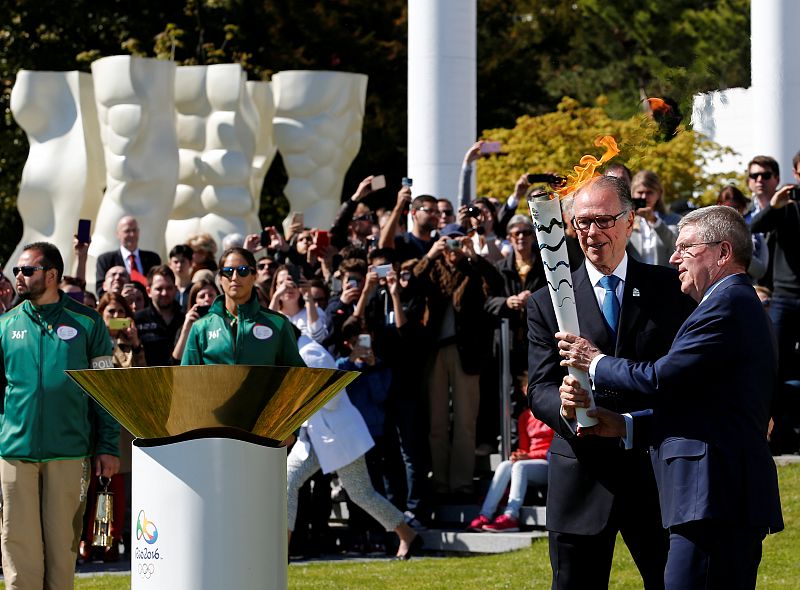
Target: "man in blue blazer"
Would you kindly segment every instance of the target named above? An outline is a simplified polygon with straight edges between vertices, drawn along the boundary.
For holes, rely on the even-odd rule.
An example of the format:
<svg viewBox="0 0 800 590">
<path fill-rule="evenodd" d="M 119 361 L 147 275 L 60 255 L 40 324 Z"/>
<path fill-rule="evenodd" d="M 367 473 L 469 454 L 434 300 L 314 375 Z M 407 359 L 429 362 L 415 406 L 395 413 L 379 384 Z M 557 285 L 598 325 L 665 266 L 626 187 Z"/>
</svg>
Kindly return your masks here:
<svg viewBox="0 0 800 590">
<path fill-rule="evenodd" d="M 768 319 L 745 272 L 753 249 L 750 234 L 742 217 L 729 207 L 715 206 L 694 211 L 682 219 L 672 263 L 678 266 L 682 290 L 700 304 L 680 329 L 667 355 L 654 362 L 639 362 L 606 356 L 587 339 L 564 333 L 557 334 L 563 365 L 588 370 L 595 389 L 608 389 L 637 395 L 655 408 L 652 417 L 635 420 L 599 408 L 600 425 L 586 431 L 606 436 L 624 436 L 628 445 L 633 433 L 647 420 L 664 527 L 670 532 L 670 549 L 665 575 L 666 588 L 755 588 L 763 536 L 783 529 L 776 469 L 767 444 L 769 411 L 777 374 L 777 354 Z M 562 385 L 562 403 L 568 407 L 587 407 L 587 396 L 569 376 Z"/>
<path fill-rule="evenodd" d="M 617 533 L 621 531 L 648 590 L 663 588 L 663 574 L 668 552 L 668 535 L 661 525 L 657 490 L 651 462 L 645 449 L 625 450 L 616 441 L 594 437 L 577 438 L 573 407 L 562 408 L 558 390 L 567 371 L 561 366 L 554 334 L 558 329 L 548 286 L 530 296 L 527 309 L 529 345 L 528 350 L 529 402 L 534 415 L 556 431 L 550 450 L 547 510 L 553 589 L 607 589 Z M 675 270 L 637 262 L 626 255 L 626 245 L 632 229 L 634 214 L 628 186 L 616 177 L 598 178 L 575 196 L 573 211 L 578 240 L 587 260 L 571 274 L 582 335 L 594 340 L 606 354 L 642 360 L 655 360 L 666 354 L 679 328 L 695 305 L 681 291 Z M 649 408 L 649 401 L 615 392 L 597 392 L 597 405 L 622 413 Z M 611 328 L 601 310 L 607 292 L 599 285 L 608 275 L 619 278 L 613 297 L 620 303 L 618 324 Z"/>
</svg>

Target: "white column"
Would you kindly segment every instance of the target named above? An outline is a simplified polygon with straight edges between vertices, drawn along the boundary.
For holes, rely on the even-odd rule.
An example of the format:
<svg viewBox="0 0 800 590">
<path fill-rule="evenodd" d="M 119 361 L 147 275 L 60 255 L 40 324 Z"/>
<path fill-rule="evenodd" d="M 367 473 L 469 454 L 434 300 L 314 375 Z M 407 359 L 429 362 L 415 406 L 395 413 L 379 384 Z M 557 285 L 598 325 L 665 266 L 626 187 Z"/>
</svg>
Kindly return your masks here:
<svg viewBox="0 0 800 590">
<path fill-rule="evenodd" d="M 751 0 L 751 72 L 753 99 L 753 115 L 751 124 L 753 128 L 755 153 L 745 156 L 748 161 L 752 156 L 760 154 L 776 157 L 780 165 L 782 182 L 792 182 L 791 167 L 792 156 L 800 149 L 800 116 L 797 112 L 797 106 L 800 102 L 800 67 L 797 62 L 797 57 L 800 53 L 800 36 L 797 32 L 797 24 L 800 17 L 800 3 L 795 0 Z"/>
<path fill-rule="evenodd" d="M 414 180 L 414 195 L 425 194 L 448 198 L 455 204 L 458 192 L 460 168 L 465 152 L 477 138 L 476 123 L 476 0 L 409 0 L 408 51 L 408 176 Z"/>
</svg>

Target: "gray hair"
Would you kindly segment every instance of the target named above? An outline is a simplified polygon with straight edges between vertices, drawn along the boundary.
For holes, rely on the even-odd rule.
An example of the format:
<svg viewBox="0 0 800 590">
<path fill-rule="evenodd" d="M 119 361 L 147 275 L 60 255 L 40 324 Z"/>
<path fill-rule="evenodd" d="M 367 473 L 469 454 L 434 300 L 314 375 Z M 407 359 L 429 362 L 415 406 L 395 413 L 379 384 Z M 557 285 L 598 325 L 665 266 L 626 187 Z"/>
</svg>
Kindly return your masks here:
<svg viewBox="0 0 800 590">
<path fill-rule="evenodd" d="M 587 190 L 609 189 L 615 192 L 619 200 L 621 207 L 625 212 L 634 210 L 634 205 L 632 200 L 629 186 L 623 179 L 612 176 L 599 176 L 592 179 L 578 191 L 580 193 Z"/>
<path fill-rule="evenodd" d="M 681 219 L 678 225 L 678 231 L 687 226 L 692 226 L 696 228 L 699 239 L 705 242 L 719 242 L 726 241 L 730 243 L 734 260 L 747 268 L 751 262 L 753 245 L 750 231 L 741 214 L 731 207 L 716 205 L 698 209 L 689 213 Z"/>
</svg>

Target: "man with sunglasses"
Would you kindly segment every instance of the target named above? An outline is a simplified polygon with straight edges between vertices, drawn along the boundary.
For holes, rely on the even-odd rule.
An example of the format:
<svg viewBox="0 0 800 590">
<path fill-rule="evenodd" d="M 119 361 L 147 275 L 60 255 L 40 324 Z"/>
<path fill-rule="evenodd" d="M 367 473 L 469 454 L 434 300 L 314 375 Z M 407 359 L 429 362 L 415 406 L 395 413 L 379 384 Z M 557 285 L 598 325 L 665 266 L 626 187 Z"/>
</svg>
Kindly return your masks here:
<svg viewBox="0 0 800 590">
<path fill-rule="evenodd" d="M 4 392 L 2 426 L 0 430 L 0 477 L 4 501 L 3 514 L 2 556 L 6 588 L 72 588 L 76 555 L 89 477 L 112 477 L 119 469 L 119 425 L 66 376 L 65 369 L 111 368 L 111 343 L 104 322 L 97 312 L 73 300 L 58 288 L 64 268 L 62 256 L 53 244 L 38 242 L 26 246 L 13 272 L 21 304 L 0 317 L 0 378 Z M 88 457 L 95 455 L 94 465 L 90 467 Z"/>
<path fill-rule="evenodd" d="M 778 162 L 773 158 L 768 156 L 760 155 L 753 158 L 748 164 L 747 170 L 748 180 L 748 186 L 753 196 L 752 210 L 745 215 L 746 222 L 750 222 L 752 217 L 767 207 L 778 186 L 780 179 Z"/>
<path fill-rule="evenodd" d="M 366 248 L 367 239 L 371 234 L 373 225 L 377 223 L 377 218 L 370 208 L 363 200 L 372 193 L 372 181 L 375 176 L 368 176 L 361 182 L 352 196 L 342 204 L 330 230 L 330 244 L 340 250 L 349 244 L 356 244 Z"/>
<path fill-rule="evenodd" d="M 792 453 L 798 450 L 798 439 L 795 428 L 799 426 L 800 416 L 796 415 L 797 409 L 797 389 L 787 382 L 795 381 L 800 378 L 798 358 L 798 343 L 800 339 L 800 258 L 800 205 L 791 195 L 798 190 L 797 185 L 788 184 L 774 191 L 778 181 L 777 176 L 769 181 L 773 191 L 769 197 L 753 216 L 750 225 L 751 232 L 767 234 L 770 253 L 771 286 L 773 291 L 769 312 L 778 343 L 779 359 L 779 391 L 774 408 L 775 429 L 772 443 L 774 452 Z M 793 157 L 793 172 L 795 181 L 800 182 L 800 152 Z M 758 166 L 751 166 L 750 182 L 760 185 L 768 181 L 752 179 Z"/>
<path fill-rule="evenodd" d="M 379 246 L 383 248 L 393 248 L 396 252 L 395 261 L 400 262 L 414 258 L 422 258 L 429 252 L 435 242 L 434 233 L 439 226 L 440 210 L 436 198 L 430 195 L 420 195 L 411 200 L 411 193 L 410 188 L 404 186 L 398 194 L 398 199 L 389 219 L 381 231 Z M 397 235 L 398 222 L 409 203 L 412 222 L 411 230 Z"/>
<path fill-rule="evenodd" d="M 621 532 L 641 574 L 646 589 L 662 588 L 669 540 L 662 526 L 653 469 L 646 450 L 624 450 L 616 440 L 577 436 L 574 408 L 562 405 L 559 389 L 567 373 L 561 362 L 554 334 L 558 329 L 548 285 L 528 298 L 528 397 L 533 414 L 556 431 L 550 450 L 547 510 L 553 589 L 607 589 L 617 533 Z M 666 354 L 677 331 L 694 306 L 691 300 L 680 292 L 680 284 L 674 269 L 640 263 L 626 255 L 626 244 L 632 232 L 635 212 L 627 184 L 618 178 L 603 175 L 582 188 L 574 198 L 572 222 L 586 261 L 571 274 L 581 334 L 594 342 L 605 354 L 639 360 L 655 360 Z M 648 410 L 647 402 L 611 391 L 595 391 L 596 404 L 622 413 Z"/>
</svg>

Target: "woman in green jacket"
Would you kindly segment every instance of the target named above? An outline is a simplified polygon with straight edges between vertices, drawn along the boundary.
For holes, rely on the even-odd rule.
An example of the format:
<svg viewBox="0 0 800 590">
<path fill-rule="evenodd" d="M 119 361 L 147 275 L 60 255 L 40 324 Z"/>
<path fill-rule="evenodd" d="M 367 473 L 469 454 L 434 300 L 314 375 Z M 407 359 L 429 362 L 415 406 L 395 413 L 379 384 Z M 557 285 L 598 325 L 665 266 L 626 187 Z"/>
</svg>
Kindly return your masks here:
<svg viewBox="0 0 800 590">
<path fill-rule="evenodd" d="M 285 366 L 305 366 L 299 354 L 295 329 L 285 316 L 261 307 L 255 293 L 256 262 L 252 253 L 245 248 L 228 248 L 219 259 L 219 272 L 223 294 L 216 298 L 207 315 L 199 319 L 192 325 L 181 361 L 181 365 L 222 364 L 239 364 Z"/>
</svg>

